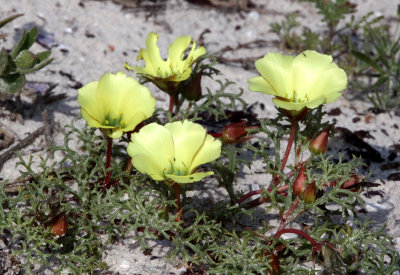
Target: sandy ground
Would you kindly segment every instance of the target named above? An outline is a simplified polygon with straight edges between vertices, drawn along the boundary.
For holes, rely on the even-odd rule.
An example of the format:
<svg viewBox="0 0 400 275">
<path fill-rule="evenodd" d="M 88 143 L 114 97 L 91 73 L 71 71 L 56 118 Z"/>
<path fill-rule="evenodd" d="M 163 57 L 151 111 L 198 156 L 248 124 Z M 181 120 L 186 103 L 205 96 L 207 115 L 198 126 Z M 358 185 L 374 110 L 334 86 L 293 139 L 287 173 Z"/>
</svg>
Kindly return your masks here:
<svg viewBox="0 0 400 275">
<path fill-rule="evenodd" d="M 233 10 L 228 11 L 194 5 L 182 0 L 172 0 L 160 8 L 142 9 L 135 8 L 127 9 L 111 1 L 45 0 L 17 0 L 9 1 L 1 0 L 0 18 L 16 13 L 22 13 L 26 15 L 5 26 L 1 32 L 9 34 L 4 42 L 7 48 L 17 39 L 12 35 L 17 28 L 33 26 L 37 26 L 41 34 L 53 40 L 45 42 L 52 48 L 53 63 L 40 72 L 29 76 L 29 80 L 46 81 L 59 84 L 54 90 L 55 94 L 65 93 L 68 98 L 46 106 L 50 119 L 56 123 L 53 137 L 56 143 L 62 141 L 62 128 L 80 113 L 77 101 L 77 87 L 99 78 L 103 73 L 122 71 L 124 61 L 135 66 L 137 53 L 145 44 L 145 39 L 149 31 L 158 32 L 160 52 L 165 56 L 167 47 L 179 35 L 189 35 L 197 40 L 201 37 L 205 46 L 210 53 L 215 53 L 228 46 L 232 47 L 259 39 L 271 41 L 266 47 L 238 50 L 224 56 L 228 58 L 251 57 L 260 57 L 271 51 L 279 51 L 272 42 L 278 38 L 270 30 L 269 23 L 283 20 L 290 12 L 298 12 L 301 24 L 315 30 L 320 30 L 323 25 L 321 18 L 311 4 L 289 0 L 275 1 L 261 0 L 253 1 L 258 7 L 243 11 Z M 371 161 L 372 180 L 382 184 L 377 188 L 384 191 L 384 197 L 372 197 L 365 207 L 373 219 L 388 225 L 388 232 L 400 244 L 400 214 L 398 181 L 389 180 L 397 168 L 387 170 L 381 169 L 383 164 L 400 161 L 393 146 L 400 143 L 399 117 L 393 114 L 375 114 L 369 111 L 370 103 L 356 99 L 349 90 L 336 102 L 325 107 L 327 111 L 337 108 L 341 110 L 340 114 L 330 116 L 331 120 L 336 119 L 337 125 L 353 130 L 367 130 L 371 135 L 364 140 L 380 152 L 383 162 Z M 103 256 L 113 274 L 177 274 L 185 270 L 163 260 L 168 244 L 154 242 L 153 257 L 145 256 L 136 242 L 128 238 L 121 244 L 109 246 Z M 236 65 L 217 65 L 221 72 L 221 79 L 227 79 L 237 82 L 230 90 L 237 91 L 241 88 L 245 91 L 244 98 L 248 103 L 263 102 L 266 106 L 264 110 L 256 109 L 259 117 L 271 116 L 275 111 L 269 96 L 248 92 L 247 79 L 257 74 L 254 69 L 245 69 Z M 42 125 L 42 116 L 40 110 L 30 118 L 26 118 L 23 124 L 19 120 L 9 116 L 0 117 L 0 126 L 9 128 L 15 135 L 15 144 Z M 354 2 L 358 4 L 356 16 L 361 16 L 372 10 L 377 15 L 384 15 L 389 20 L 396 16 L 397 7 L 394 0 L 359 0 Z M 244 170 L 245 177 L 238 179 L 238 185 L 243 190 L 249 190 L 252 184 L 262 185 L 266 180 L 265 176 L 254 172 L 258 169 L 256 163 L 253 168 Z M 3 164 L 0 173 L 1 180 L 14 179 L 19 175 L 15 167 L 17 158 L 12 158 Z M 40 136 L 34 143 L 23 150 L 24 157 L 39 155 L 36 148 L 43 148 L 46 140 Z M 165 96 L 155 89 L 152 85 L 148 85 L 160 106 L 167 106 Z M 331 142 L 332 148 L 340 148 L 342 140 L 339 138 Z M 209 80 L 204 86 L 215 87 Z M 43 46 L 35 45 L 36 50 L 43 50 Z M 136 1 L 114 1 L 125 2 L 129 5 Z"/>
</svg>

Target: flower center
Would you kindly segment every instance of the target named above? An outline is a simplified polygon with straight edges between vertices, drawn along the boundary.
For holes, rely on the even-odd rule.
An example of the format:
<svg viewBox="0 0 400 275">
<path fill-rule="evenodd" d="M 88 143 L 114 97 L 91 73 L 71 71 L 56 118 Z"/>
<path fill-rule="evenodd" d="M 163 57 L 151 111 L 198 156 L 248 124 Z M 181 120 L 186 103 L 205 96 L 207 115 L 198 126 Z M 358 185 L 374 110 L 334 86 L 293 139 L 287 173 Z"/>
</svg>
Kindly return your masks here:
<svg viewBox="0 0 400 275">
<path fill-rule="evenodd" d="M 117 115 L 110 110 L 109 110 L 105 117 L 104 122 L 103 124 L 107 126 L 111 126 L 124 128 L 126 124 L 125 125 L 125 121 L 123 119 L 123 113 L 121 112 Z"/>
<path fill-rule="evenodd" d="M 180 176 L 184 176 L 189 175 L 189 168 L 182 162 L 181 164 L 175 163 L 175 159 L 173 160 L 170 159 L 169 161 L 170 163 L 170 167 L 168 168 L 164 168 L 164 174 L 170 174 Z"/>
<path fill-rule="evenodd" d="M 297 93 L 296 90 L 293 90 L 293 92 L 292 99 L 289 100 L 295 103 L 302 103 L 307 102 L 309 101 L 308 96 L 306 93 L 303 97 L 304 98 L 300 98 Z"/>
</svg>

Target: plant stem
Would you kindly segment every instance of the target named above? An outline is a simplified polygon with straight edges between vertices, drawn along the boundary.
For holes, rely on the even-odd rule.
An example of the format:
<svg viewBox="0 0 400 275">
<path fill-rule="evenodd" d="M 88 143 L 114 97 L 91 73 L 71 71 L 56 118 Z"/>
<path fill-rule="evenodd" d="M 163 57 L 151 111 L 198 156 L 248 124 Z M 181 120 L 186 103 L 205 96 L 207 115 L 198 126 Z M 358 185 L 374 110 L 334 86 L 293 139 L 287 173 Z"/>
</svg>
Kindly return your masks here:
<svg viewBox="0 0 400 275">
<path fill-rule="evenodd" d="M 286 233 L 293 233 L 298 235 L 306 239 L 312 244 L 314 253 L 315 252 L 317 252 L 321 251 L 322 247 L 321 243 L 318 242 L 314 240 L 311 236 L 304 232 L 300 230 L 291 228 L 289 229 L 282 229 L 277 232 L 274 236 L 275 238 L 279 238 L 282 235 Z"/>
<path fill-rule="evenodd" d="M 297 121 L 296 119 L 292 119 L 291 129 L 289 138 L 286 150 L 285 151 L 283 158 L 281 162 L 281 169 L 282 173 L 286 165 L 294 140 L 297 126 Z M 273 183 L 276 187 L 280 182 L 281 178 L 280 175 L 276 174 L 277 175 L 274 175 L 271 183 L 269 187 L 268 186 L 268 191 L 271 191 L 272 189 L 272 185 Z"/>
<path fill-rule="evenodd" d="M 106 165 L 106 171 L 107 171 L 105 179 L 103 185 L 104 189 L 107 189 L 109 186 L 109 184 L 111 176 L 111 170 L 109 169 L 111 165 L 111 161 L 112 145 L 112 138 L 108 137 L 107 138 L 107 148 Z"/>
<path fill-rule="evenodd" d="M 269 201 L 269 198 L 265 197 L 261 197 L 251 201 L 245 205 L 243 207 L 246 209 L 250 209 L 258 206 L 264 203 Z M 261 192 L 261 190 L 254 190 L 256 191 L 252 191 L 244 195 L 238 200 L 238 205 L 246 199 L 253 195 L 260 194 Z M 288 185 L 284 185 L 284 186 L 278 188 L 277 191 L 278 194 L 285 191 L 289 189 L 289 187 Z"/>
<path fill-rule="evenodd" d="M 175 96 L 172 94 L 170 94 L 169 108 L 169 112 L 172 114 L 173 113 L 173 109 L 175 102 Z"/>
<path fill-rule="evenodd" d="M 181 220 L 182 216 L 182 210 L 180 196 L 181 187 L 178 183 L 174 182 L 174 184 L 172 186 L 175 192 L 175 196 L 177 207 L 177 218 L 174 220 L 177 222 Z"/>
<path fill-rule="evenodd" d="M 283 158 L 281 162 L 281 171 L 283 171 L 286 165 L 294 140 L 297 126 L 297 122 L 294 118 L 292 121 L 292 122 L 290 134 L 286 150 Z"/>
<path fill-rule="evenodd" d="M 283 230 L 287 223 L 289 217 L 292 213 L 297 207 L 299 202 L 298 199 L 299 198 L 296 198 L 292 205 L 286 213 L 285 215 L 281 220 L 280 226 L 279 227 L 277 231 L 278 232 L 282 230 Z"/>
</svg>

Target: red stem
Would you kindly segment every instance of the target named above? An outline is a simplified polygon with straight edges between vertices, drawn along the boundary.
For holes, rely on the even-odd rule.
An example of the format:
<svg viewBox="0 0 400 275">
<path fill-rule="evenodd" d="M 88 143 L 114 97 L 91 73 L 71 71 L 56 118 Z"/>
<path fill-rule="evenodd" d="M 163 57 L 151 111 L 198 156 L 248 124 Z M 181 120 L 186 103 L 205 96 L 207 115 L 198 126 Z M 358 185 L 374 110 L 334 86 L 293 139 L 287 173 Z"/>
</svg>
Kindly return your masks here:
<svg viewBox="0 0 400 275">
<path fill-rule="evenodd" d="M 297 125 L 297 121 L 295 120 L 292 121 L 292 122 L 290 134 L 286 150 L 283 158 L 281 164 L 281 171 L 283 171 L 285 167 L 291 150 L 293 143 L 295 135 Z"/>
<path fill-rule="evenodd" d="M 177 222 L 181 220 L 182 216 L 182 210 L 180 196 L 180 189 L 181 189 L 179 184 L 175 182 L 174 183 L 172 186 L 174 189 L 175 193 L 175 197 L 177 205 L 177 217 L 175 221 Z"/>
<path fill-rule="evenodd" d="M 256 191 L 252 191 L 245 194 L 236 202 L 239 204 L 240 204 L 245 200 L 250 197 L 254 195 L 261 194 L 262 190 L 254 190 Z"/>
<path fill-rule="evenodd" d="M 291 150 L 295 136 L 296 129 L 297 125 L 297 120 L 293 119 L 292 121 L 290 134 L 286 150 L 285 151 L 284 156 L 281 162 L 281 169 L 279 170 L 283 171 L 285 167 Z M 272 186 L 271 185 L 273 184 L 277 186 L 280 182 L 281 178 L 281 176 L 276 174 L 276 175 L 273 176 L 273 178 L 272 182 L 268 188 L 268 192 L 272 190 Z"/>
<path fill-rule="evenodd" d="M 293 233 L 298 235 L 308 240 L 312 245 L 315 252 L 319 252 L 322 248 L 322 244 L 316 241 L 310 236 L 306 233 L 300 230 L 291 228 L 289 229 L 282 229 L 277 232 L 274 237 L 277 238 L 286 233 Z"/>
<path fill-rule="evenodd" d="M 173 109 L 175 101 L 175 96 L 171 94 L 170 95 L 169 107 L 169 111 L 172 115 L 173 112 Z"/>
<path fill-rule="evenodd" d="M 111 165 L 111 161 L 112 145 L 112 138 L 108 137 L 107 138 L 107 150 L 106 165 L 106 169 L 107 173 L 103 184 L 104 189 L 106 189 L 109 187 L 109 183 L 111 178 L 111 170 L 109 169 Z"/>
<path fill-rule="evenodd" d="M 244 206 L 245 209 L 250 209 L 258 206 L 264 203 L 269 201 L 269 198 L 264 197 L 260 197 L 251 201 Z M 259 194 L 263 191 L 259 190 L 254 190 L 256 191 L 252 191 L 247 194 L 244 195 L 239 199 L 238 204 L 239 204 L 245 200 L 246 199 L 250 197 L 249 195 L 251 192 L 251 196 L 254 195 Z M 277 193 L 281 193 L 289 189 L 289 186 L 287 185 L 283 185 L 285 186 L 280 187 L 277 189 Z"/>
<path fill-rule="evenodd" d="M 277 231 L 283 230 L 286 225 L 288 219 L 292 212 L 295 210 L 299 203 L 298 198 L 296 198 L 292 205 L 286 213 L 284 217 L 281 220 L 280 226 L 279 227 Z"/>
</svg>

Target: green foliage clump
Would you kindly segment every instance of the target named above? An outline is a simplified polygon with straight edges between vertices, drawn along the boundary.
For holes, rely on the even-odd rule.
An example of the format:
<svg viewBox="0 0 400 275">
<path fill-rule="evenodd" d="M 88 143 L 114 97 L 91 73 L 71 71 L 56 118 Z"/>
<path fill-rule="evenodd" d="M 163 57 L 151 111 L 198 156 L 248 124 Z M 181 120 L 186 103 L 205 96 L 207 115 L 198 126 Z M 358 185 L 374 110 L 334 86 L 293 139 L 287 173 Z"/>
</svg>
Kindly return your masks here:
<svg viewBox="0 0 400 275">
<path fill-rule="evenodd" d="M 29 50 L 35 41 L 38 34 L 37 28 L 32 28 L 22 32 L 21 36 L 17 44 L 9 52 L 3 47 L 0 51 L 0 93 L 12 94 L 20 90 L 25 85 L 26 79 L 25 75 L 41 69 L 47 65 L 53 60 L 49 58 L 51 51 L 44 51 L 36 54 Z M 22 14 L 18 14 L 6 18 L 0 21 L 0 28 L 18 17 L 22 16 Z"/>
</svg>

